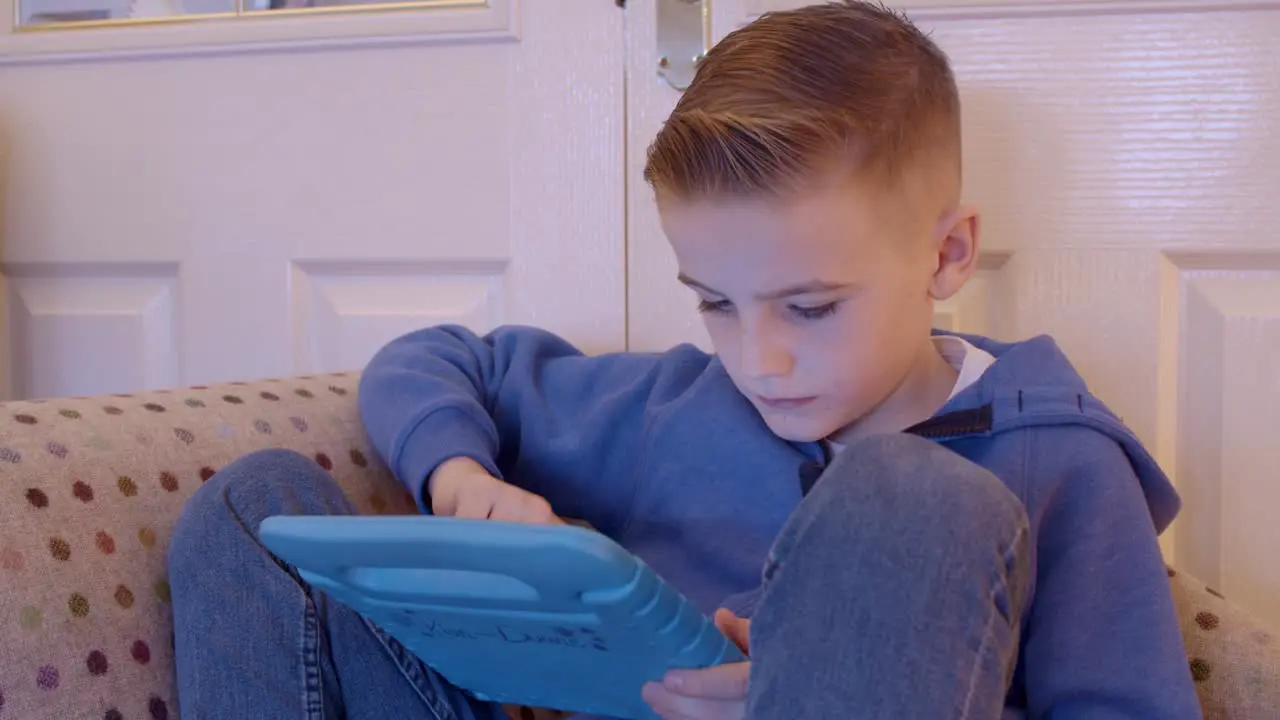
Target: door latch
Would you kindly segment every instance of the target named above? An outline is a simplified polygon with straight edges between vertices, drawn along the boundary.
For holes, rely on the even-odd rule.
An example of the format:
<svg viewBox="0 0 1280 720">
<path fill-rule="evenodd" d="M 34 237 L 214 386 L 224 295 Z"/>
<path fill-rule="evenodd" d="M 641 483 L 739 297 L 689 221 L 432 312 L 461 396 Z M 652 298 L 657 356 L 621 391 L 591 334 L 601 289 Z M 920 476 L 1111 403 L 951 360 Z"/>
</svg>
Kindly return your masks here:
<svg viewBox="0 0 1280 720">
<path fill-rule="evenodd" d="M 690 85 L 700 63 L 710 48 L 710 0 L 657 0 L 657 49 L 658 53 L 657 72 L 674 90 L 683 91 Z"/>
</svg>

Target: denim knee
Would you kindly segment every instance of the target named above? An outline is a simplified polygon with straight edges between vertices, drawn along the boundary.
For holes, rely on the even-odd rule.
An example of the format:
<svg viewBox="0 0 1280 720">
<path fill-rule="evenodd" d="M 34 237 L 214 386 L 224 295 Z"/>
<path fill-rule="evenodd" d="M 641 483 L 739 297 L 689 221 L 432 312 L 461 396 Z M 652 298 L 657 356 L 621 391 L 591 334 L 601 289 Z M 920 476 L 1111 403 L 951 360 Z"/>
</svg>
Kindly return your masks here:
<svg viewBox="0 0 1280 720">
<path fill-rule="evenodd" d="M 1023 504 L 996 475 L 937 443 L 916 436 L 897 434 L 867 437 L 850 443 L 826 470 L 788 522 L 769 553 L 764 573 L 767 580 L 799 545 L 894 545 L 904 543 L 928 546 L 961 544 L 979 552 L 992 547 L 1012 564 L 1027 542 L 1029 521 Z"/>
<path fill-rule="evenodd" d="M 253 452 L 238 458 L 217 472 L 195 492 L 185 505 L 173 528 L 168 557 L 170 565 L 188 560 L 198 563 L 224 541 L 231 525 L 241 525 L 249 520 L 254 526 L 243 528 L 256 536 L 256 518 L 247 517 L 261 513 L 260 509 L 292 504 L 290 497 L 342 503 L 345 499 L 334 478 L 313 460 L 295 451 L 283 449 L 268 449 Z"/>
<path fill-rule="evenodd" d="M 977 687 L 999 707 L 1016 654 L 1031 576 L 1026 513 L 1017 496 L 995 475 L 940 444 L 915 436 L 900 434 L 855 440 L 830 464 L 783 529 L 766 561 L 762 588 L 751 616 L 752 696 L 746 713 L 751 717 L 838 716 L 855 707 L 869 717 L 957 716 Z M 797 672 L 796 660 L 803 657 L 805 667 Z"/>
<path fill-rule="evenodd" d="M 873 512 L 881 518 L 888 511 L 909 527 L 913 520 L 937 522 L 940 507 L 950 510 L 942 515 L 962 524 L 988 526 L 997 525 L 1015 529 L 1027 525 L 1026 509 L 1015 494 L 993 473 L 935 442 L 909 434 L 894 434 L 863 438 L 850 443 L 828 467 L 805 501 L 817 512 L 829 510 L 846 520 Z"/>
<path fill-rule="evenodd" d="M 318 486 L 326 486 L 334 483 L 333 477 L 312 459 L 296 451 L 280 448 L 274 448 L 252 452 L 238 458 L 215 473 L 206 486 L 216 488 L 223 492 L 235 492 L 241 485 L 247 485 L 255 489 L 269 488 L 278 491 L 292 489 L 313 490 Z"/>
</svg>

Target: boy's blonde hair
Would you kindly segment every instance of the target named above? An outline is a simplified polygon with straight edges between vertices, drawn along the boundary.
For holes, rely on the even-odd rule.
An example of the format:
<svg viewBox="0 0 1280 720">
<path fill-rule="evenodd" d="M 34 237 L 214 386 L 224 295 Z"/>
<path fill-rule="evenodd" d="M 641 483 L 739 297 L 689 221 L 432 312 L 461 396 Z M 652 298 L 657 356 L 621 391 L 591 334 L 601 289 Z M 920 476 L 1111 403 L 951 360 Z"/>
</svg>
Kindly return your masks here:
<svg viewBox="0 0 1280 720">
<path fill-rule="evenodd" d="M 924 164 L 958 189 L 960 168 L 960 104 L 956 84 L 947 57 L 928 37 L 904 17 L 878 4 L 847 0 L 768 14 L 723 38 L 710 52 L 650 148 L 644 175 L 657 192 L 682 198 L 722 195 L 773 196 L 800 189 L 835 171 L 869 176 L 884 183 L 894 183 L 909 168 Z"/>
</svg>

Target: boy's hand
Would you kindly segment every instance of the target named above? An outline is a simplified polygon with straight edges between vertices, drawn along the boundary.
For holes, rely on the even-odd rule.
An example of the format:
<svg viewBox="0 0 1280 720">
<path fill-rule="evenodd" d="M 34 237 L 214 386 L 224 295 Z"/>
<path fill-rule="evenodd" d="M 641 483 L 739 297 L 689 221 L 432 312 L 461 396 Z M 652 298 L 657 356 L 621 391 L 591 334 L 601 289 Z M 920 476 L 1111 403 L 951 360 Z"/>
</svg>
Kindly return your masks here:
<svg viewBox="0 0 1280 720">
<path fill-rule="evenodd" d="M 695 670 L 675 670 L 668 673 L 661 683 L 647 683 L 642 690 L 642 697 L 660 717 L 666 720 L 739 720 L 744 717 L 750 667 L 749 661 Z M 715 625 L 745 653 L 749 652 L 749 621 L 738 617 L 726 609 L 720 609 L 715 616 Z"/>
<path fill-rule="evenodd" d="M 554 514 L 548 502 L 540 496 L 527 492 L 494 477 L 482 466 L 469 458 L 460 457 L 451 459 L 437 467 L 429 479 L 428 486 L 433 514 L 470 519 L 484 519 L 531 524 L 562 524 L 562 520 Z"/>
</svg>

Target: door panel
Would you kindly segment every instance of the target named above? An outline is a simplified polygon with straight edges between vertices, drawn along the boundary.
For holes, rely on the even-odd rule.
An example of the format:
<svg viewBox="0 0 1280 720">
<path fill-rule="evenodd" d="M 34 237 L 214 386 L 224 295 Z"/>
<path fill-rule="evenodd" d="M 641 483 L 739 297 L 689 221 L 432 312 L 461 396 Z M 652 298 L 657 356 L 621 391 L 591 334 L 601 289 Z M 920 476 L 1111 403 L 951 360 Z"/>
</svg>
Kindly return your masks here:
<svg viewBox="0 0 1280 720">
<path fill-rule="evenodd" d="M 910 11 L 953 58 L 965 103 L 966 199 L 984 208 L 981 270 L 964 292 L 937 308 L 937 326 L 1013 339 L 1051 332 L 1100 396 L 1124 417 L 1174 477 L 1187 507 L 1163 543 L 1168 558 L 1273 623 L 1280 624 L 1280 567 L 1273 561 L 1280 531 L 1265 513 L 1280 502 L 1280 446 L 1271 438 L 1279 425 L 1280 383 L 1272 360 L 1280 349 L 1280 209 L 1269 196 L 1280 179 L 1280 141 L 1272 119 L 1280 108 L 1280 79 L 1273 47 L 1280 38 L 1280 12 L 1203 2 L 923 1 L 891 3 Z M 689 292 L 675 282 L 676 265 L 661 233 L 649 188 L 642 181 L 644 151 L 679 95 L 655 74 L 653 2 L 633 2 L 629 22 L 629 341 L 634 350 L 660 349 L 685 340 L 708 347 Z M 763 10 L 798 6 L 792 0 L 714 0 L 711 37 L 718 38 Z"/>
<path fill-rule="evenodd" d="M 282 52 L 277 48 L 153 57 L 52 63 L 29 59 L 0 72 L 0 158 L 4 159 L 0 278 L 0 398 L 99 393 L 360 367 L 378 346 L 403 331 L 438 322 L 462 322 L 481 332 L 500 323 L 537 323 L 593 351 L 621 349 L 625 343 L 624 213 L 623 14 L 612 2 L 560 2 L 499 3 L 512 10 L 501 29 L 461 37 L 449 15 L 473 10 L 443 6 L 421 11 L 424 33 L 395 45 Z M 176 26 L 147 28 L 136 32 L 180 32 Z"/>
</svg>

